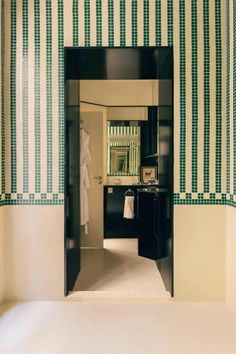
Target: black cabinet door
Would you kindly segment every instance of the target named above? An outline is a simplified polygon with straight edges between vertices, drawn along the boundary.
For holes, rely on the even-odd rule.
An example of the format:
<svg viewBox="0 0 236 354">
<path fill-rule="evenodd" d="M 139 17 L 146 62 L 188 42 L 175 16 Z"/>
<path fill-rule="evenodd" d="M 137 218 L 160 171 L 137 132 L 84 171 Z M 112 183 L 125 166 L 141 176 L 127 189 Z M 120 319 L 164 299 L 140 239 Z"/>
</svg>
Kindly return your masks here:
<svg viewBox="0 0 236 354">
<path fill-rule="evenodd" d="M 120 185 L 111 187 L 107 186 L 104 187 L 104 238 L 137 238 L 137 230 L 136 207 L 136 186 L 124 186 Z M 134 213 L 135 215 L 133 219 L 125 219 L 123 215 L 124 211 L 125 194 L 128 188 L 131 188 L 134 193 Z"/>
<path fill-rule="evenodd" d="M 138 192 L 138 254 L 144 257 L 155 260 L 162 258 L 166 256 L 166 222 L 165 195 L 154 192 Z"/>
<path fill-rule="evenodd" d="M 139 192 L 138 195 L 138 252 L 139 256 L 142 256 L 151 259 L 156 260 L 158 256 L 158 244 L 156 234 L 156 208 L 159 200 L 155 200 L 155 195 L 152 193 L 143 192 Z"/>
</svg>

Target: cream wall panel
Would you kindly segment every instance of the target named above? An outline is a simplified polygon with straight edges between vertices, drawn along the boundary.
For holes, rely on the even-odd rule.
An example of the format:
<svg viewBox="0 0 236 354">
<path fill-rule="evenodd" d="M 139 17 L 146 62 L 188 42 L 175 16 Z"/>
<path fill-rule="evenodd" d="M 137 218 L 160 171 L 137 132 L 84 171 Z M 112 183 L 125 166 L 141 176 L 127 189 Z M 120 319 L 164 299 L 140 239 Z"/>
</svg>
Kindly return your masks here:
<svg viewBox="0 0 236 354">
<path fill-rule="evenodd" d="M 225 206 L 175 206 L 174 211 L 174 290 L 176 300 L 201 301 L 225 301 L 226 247 L 226 238 L 225 234 L 226 226 L 226 210 Z"/>
<path fill-rule="evenodd" d="M 5 217 L 6 207 L 1 207 L 0 210 L 0 304 L 4 301 L 5 295 L 5 285 L 6 287 L 5 280 L 6 280 L 5 275 L 5 265 L 6 261 L 5 244 L 6 240 L 5 225 Z"/>
<path fill-rule="evenodd" d="M 236 312 L 236 283 L 235 279 L 236 269 L 236 232 L 235 234 L 236 226 L 236 209 L 231 207 L 227 206 L 227 251 L 226 274 L 226 295 L 227 303 L 230 307 L 232 309 Z"/>
<path fill-rule="evenodd" d="M 147 108 L 145 107 L 107 107 L 107 120 L 146 120 L 148 119 L 148 115 Z"/>
<path fill-rule="evenodd" d="M 102 3 L 102 45 L 106 47 L 107 46 L 108 46 L 108 13 L 108 0 L 103 0 Z"/>
<path fill-rule="evenodd" d="M 156 45 L 155 32 L 155 3 L 156 2 L 152 1 L 150 2 L 149 3 L 149 44 L 150 46 L 154 46 Z"/>
<path fill-rule="evenodd" d="M 138 39 L 137 37 L 138 42 L 138 46 L 143 46 L 144 44 L 144 22 L 143 15 L 144 17 L 143 10 L 143 2 L 144 1 L 141 0 L 137 1 L 137 19 L 138 35 Z"/>
<path fill-rule="evenodd" d="M 128 105 L 136 105 L 138 106 L 143 105 L 145 106 L 154 104 L 152 98 L 152 80 L 110 80 L 106 81 L 100 80 L 81 80 L 80 84 L 81 86 L 81 93 L 80 100 L 86 102 L 95 103 L 105 105 L 119 105 L 123 106 Z M 157 92 L 157 98 L 159 96 Z"/>
<path fill-rule="evenodd" d="M 55 299 L 63 297 L 64 293 L 64 237 L 63 233 L 64 215 L 63 206 L 14 206 L 5 208 L 6 232 L 6 279 L 8 279 L 6 286 L 6 300 L 44 300 Z"/>
<path fill-rule="evenodd" d="M 114 1 L 113 5 L 114 7 L 114 46 L 120 46 L 120 2 L 118 1 Z"/>
<path fill-rule="evenodd" d="M 132 46 L 132 11 L 131 13 L 132 2 L 131 0 L 127 0 L 126 2 L 125 0 L 126 8 L 126 41 L 126 46 Z"/>
<path fill-rule="evenodd" d="M 162 26 L 161 30 L 162 34 L 162 41 L 161 45 L 164 46 L 168 46 L 168 33 L 167 26 L 168 22 L 167 9 L 167 0 L 162 0 L 161 20 Z"/>
<path fill-rule="evenodd" d="M 72 3 L 73 5 L 73 0 L 66 0 L 66 6 L 64 6 L 64 40 L 65 46 L 72 46 L 73 44 L 73 38 L 72 40 L 73 32 L 73 12 Z M 55 44 L 57 44 L 56 37 L 54 43 Z M 55 12 L 57 16 L 57 11 L 55 11 Z M 55 30 L 56 32 L 56 27 Z M 79 3 L 79 0 L 78 1 Z M 56 22 L 57 24 L 57 21 Z"/>
<path fill-rule="evenodd" d="M 97 45 L 96 36 L 97 29 L 96 26 L 96 0 L 90 0 L 90 46 L 95 46 Z"/>
<path fill-rule="evenodd" d="M 79 2 L 79 15 L 78 13 L 79 19 L 79 46 L 84 46 L 85 44 L 85 33 L 84 22 L 85 24 L 84 17 L 84 0 L 78 0 Z M 68 45 L 67 42 L 66 45 Z"/>
</svg>

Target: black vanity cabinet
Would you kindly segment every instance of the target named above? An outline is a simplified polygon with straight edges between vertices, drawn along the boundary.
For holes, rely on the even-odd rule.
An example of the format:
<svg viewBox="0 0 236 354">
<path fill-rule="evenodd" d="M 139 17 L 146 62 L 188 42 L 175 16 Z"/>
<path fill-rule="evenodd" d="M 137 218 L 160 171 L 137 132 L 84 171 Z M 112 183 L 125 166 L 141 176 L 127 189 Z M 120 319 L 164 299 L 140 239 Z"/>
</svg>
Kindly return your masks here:
<svg viewBox="0 0 236 354">
<path fill-rule="evenodd" d="M 151 259 L 156 260 L 163 258 L 167 255 L 167 245 L 169 223 L 168 212 L 168 195 L 166 190 L 152 188 L 146 188 L 138 189 L 137 194 L 137 213 L 138 235 L 138 255 Z"/>
<path fill-rule="evenodd" d="M 136 203 L 137 195 L 137 186 L 121 185 L 105 185 L 104 188 L 104 238 L 137 238 L 137 220 L 136 216 L 137 212 L 136 209 L 137 201 Z M 128 189 L 132 190 L 134 194 L 134 213 L 135 215 L 133 219 L 125 219 L 123 216 L 124 208 L 125 194 Z"/>
</svg>

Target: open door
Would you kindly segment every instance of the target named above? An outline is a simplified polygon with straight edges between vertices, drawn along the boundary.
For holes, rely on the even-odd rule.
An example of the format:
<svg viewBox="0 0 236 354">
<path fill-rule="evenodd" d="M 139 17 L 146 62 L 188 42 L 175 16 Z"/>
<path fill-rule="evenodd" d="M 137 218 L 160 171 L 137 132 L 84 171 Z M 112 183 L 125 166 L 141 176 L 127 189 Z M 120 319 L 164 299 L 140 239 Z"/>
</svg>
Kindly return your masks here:
<svg viewBox="0 0 236 354">
<path fill-rule="evenodd" d="M 105 164 L 104 147 L 106 146 L 104 142 L 106 141 L 104 136 L 106 127 L 106 117 L 104 117 L 103 112 L 95 109 L 94 107 L 94 111 L 84 111 L 81 103 L 81 110 L 80 115 L 83 128 L 89 136 L 89 148 L 91 155 L 91 161 L 87 166 L 90 183 L 90 187 L 88 191 L 89 219 L 87 234 L 84 233 L 84 226 L 81 230 L 81 247 L 88 247 L 103 248 L 103 208 L 104 210 L 103 201 L 103 184 L 105 181 Z M 82 89 L 81 94 L 82 96 Z"/>
<path fill-rule="evenodd" d="M 79 273 L 80 269 L 80 205 L 79 201 L 80 183 L 80 156 L 79 152 L 80 140 L 79 115 L 79 105 L 72 105 L 68 98 L 66 102 L 65 121 L 65 262 L 65 294 L 67 295 L 69 291 L 73 291 L 74 284 Z M 67 98 L 70 95 L 71 80 L 66 83 Z"/>
</svg>

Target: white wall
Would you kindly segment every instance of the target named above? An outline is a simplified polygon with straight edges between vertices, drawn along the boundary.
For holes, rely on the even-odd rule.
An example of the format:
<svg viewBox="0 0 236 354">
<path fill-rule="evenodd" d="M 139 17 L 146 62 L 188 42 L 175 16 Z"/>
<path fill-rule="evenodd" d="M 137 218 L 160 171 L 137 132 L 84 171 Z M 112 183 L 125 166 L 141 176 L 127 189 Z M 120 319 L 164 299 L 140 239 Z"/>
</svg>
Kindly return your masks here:
<svg viewBox="0 0 236 354">
<path fill-rule="evenodd" d="M 226 227 L 226 206 L 212 206 L 204 205 L 192 206 L 175 206 L 174 211 L 174 272 L 175 296 L 176 300 L 199 301 L 225 301 L 226 247 L 226 237 L 225 233 Z"/>
<path fill-rule="evenodd" d="M 63 236 L 64 215 L 63 206 L 13 206 L 5 208 L 6 224 L 6 300 L 55 299 L 62 297 L 64 293 L 64 234 Z"/>
<path fill-rule="evenodd" d="M 5 213 L 6 207 L 1 207 L 0 210 L 0 304 L 4 301 L 5 283 L 5 235 Z"/>
<path fill-rule="evenodd" d="M 227 303 L 230 307 L 230 308 L 236 312 L 236 208 L 230 207 L 228 205 L 227 210 L 227 252 L 226 275 L 226 295 Z"/>
</svg>

